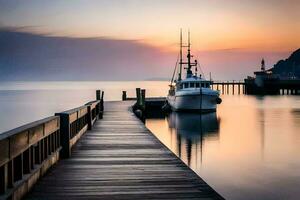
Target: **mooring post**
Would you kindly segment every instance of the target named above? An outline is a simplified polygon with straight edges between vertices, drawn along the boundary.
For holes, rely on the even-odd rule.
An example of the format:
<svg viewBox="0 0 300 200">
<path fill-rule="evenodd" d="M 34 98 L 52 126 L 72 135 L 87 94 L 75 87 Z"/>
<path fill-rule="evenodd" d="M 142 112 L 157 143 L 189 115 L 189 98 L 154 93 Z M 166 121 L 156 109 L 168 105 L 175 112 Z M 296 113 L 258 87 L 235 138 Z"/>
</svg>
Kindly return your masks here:
<svg viewBox="0 0 300 200">
<path fill-rule="evenodd" d="M 102 119 L 103 118 L 104 108 L 104 91 L 102 91 L 102 93 L 100 101 L 100 106 L 99 119 Z"/>
<path fill-rule="evenodd" d="M 98 108 L 98 114 L 99 112 L 98 117 L 99 119 L 103 119 L 102 118 L 103 113 L 101 109 L 102 109 L 101 106 L 101 90 L 96 90 L 96 100 L 99 101 L 100 101 Z"/>
<path fill-rule="evenodd" d="M 234 89 L 235 83 L 234 85 L 234 81 L 233 79 L 232 86 L 232 93 L 234 96 L 234 91 L 235 87 Z"/>
<path fill-rule="evenodd" d="M 140 105 L 143 111 L 145 111 L 145 99 L 146 91 L 147 90 L 143 89 L 141 91 L 141 104 Z"/>
<path fill-rule="evenodd" d="M 96 90 L 96 100 L 101 100 L 101 90 Z"/>
<path fill-rule="evenodd" d="M 141 97 L 141 89 L 140 88 L 136 88 L 136 94 L 137 104 L 138 106 L 142 103 L 140 103 Z"/>
<path fill-rule="evenodd" d="M 125 101 L 127 98 L 127 92 L 126 91 L 122 91 L 122 101 Z"/>
</svg>

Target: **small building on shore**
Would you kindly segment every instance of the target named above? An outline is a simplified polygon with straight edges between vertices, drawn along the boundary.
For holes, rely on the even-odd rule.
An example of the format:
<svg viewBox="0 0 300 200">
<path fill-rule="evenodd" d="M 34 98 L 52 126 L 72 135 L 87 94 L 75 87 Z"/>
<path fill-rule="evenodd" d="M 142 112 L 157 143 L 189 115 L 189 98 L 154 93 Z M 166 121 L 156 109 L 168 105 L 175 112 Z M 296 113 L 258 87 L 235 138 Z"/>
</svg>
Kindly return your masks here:
<svg viewBox="0 0 300 200">
<path fill-rule="evenodd" d="M 266 70 L 265 63 L 264 59 L 262 59 L 261 64 L 261 70 L 259 71 L 255 71 L 254 73 L 254 77 L 250 76 L 247 77 L 244 81 L 245 81 L 246 91 L 247 94 L 279 94 L 280 90 L 275 86 L 278 85 L 273 83 L 277 83 L 279 80 L 279 76 L 275 74 L 272 73 L 272 70 Z"/>
</svg>

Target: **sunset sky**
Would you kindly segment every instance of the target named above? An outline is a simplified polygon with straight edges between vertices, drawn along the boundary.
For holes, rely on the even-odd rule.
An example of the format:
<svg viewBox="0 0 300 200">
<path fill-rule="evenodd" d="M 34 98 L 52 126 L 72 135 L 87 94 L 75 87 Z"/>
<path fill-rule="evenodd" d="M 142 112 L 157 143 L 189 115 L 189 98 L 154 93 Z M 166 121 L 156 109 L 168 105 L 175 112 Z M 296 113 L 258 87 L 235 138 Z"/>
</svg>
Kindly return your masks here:
<svg viewBox="0 0 300 200">
<path fill-rule="evenodd" d="M 177 51 L 179 31 L 181 27 L 185 30 L 190 29 L 192 34 L 192 45 L 195 54 L 205 55 L 211 59 L 206 65 L 218 62 L 226 63 L 228 51 L 239 54 L 248 55 L 253 59 L 259 60 L 264 56 L 270 59 L 269 65 L 273 65 L 278 59 L 282 59 L 300 46 L 300 0 L 247 0 L 213 0 L 209 1 L 195 0 L 111 0 L 107 1 L 95 0 L 74 0 L 70 1 L 56 0 L 47 1 L 41 0 L 9 0 L 0 0 L 0 27 L 18 28 L 22 31 L 53 36 L 84 37 L 99 37 L 107 39 L 126 40 L 133 41 L 157 48 L 161 51 L 171 53 Z M 255 61 L 244 60 L 243 56 L 236 58 L 236 62 L 248 62 L 249 68 Z M 219 56 L 214 57 L 215 53 Z"/>
</svg>

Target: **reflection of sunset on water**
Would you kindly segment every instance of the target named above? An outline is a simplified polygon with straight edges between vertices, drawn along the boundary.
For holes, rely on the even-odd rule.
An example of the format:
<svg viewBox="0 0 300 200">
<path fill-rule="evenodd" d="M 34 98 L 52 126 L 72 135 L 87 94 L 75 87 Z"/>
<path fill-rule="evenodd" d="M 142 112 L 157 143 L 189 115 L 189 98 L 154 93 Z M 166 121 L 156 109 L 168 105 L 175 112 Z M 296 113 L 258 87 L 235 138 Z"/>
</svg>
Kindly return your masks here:
<svg viewBox="0 0 300 200">
<path fill-rule="evenodd" d="M 165 144 L 188 165 L 193 169 L 207 182 L 228 199 L 250 199 L 263 196 L 267 199 L 274 199 L 274 193 L 276 193 L 277 199 L 282 199 L 289 198 L 289 193 L 279 191 L 290 191 L 294 194 L 297 193 L 296 185 L 300 185 L 299 170 L 300 162 L 297 158 L 299 154 L 300 136 L 298 133 L 300 121 L 300 116 L 296 109 L 300 102 L 298 97 L 253 97 L 252 96 L 222 96 L 223 102 L 218 108 L 216 115 L 204 116 L 197 114 L 172 114 L 164 119 L 148 119 L 146 122 L 147 127 Z"/>
</svg>

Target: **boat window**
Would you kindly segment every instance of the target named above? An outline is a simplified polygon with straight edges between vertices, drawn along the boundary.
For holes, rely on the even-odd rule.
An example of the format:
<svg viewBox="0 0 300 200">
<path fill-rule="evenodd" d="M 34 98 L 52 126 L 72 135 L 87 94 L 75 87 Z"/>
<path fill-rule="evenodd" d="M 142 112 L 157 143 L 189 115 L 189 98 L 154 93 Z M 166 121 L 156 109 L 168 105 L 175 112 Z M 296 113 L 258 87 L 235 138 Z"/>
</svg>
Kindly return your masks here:
<svg viewBox="0 0 300 200">
<path fill-rule="evenodd" d="M 196 88 L 199 88 L 200 87 L 200 83 L 196 83 Z"/>
<path fill-rule="evenodd" d="M 201 87 L 204 87 L 204 83 L 201 83 Z"/>
<path fill-rule="evenodd" d="M 207 83 L 206 86 L 208 89 L 210 87 L 209 83 Z"/>
<path fill-rule="evenodd" d="M 188 88 L 188 83 L 184 83 L 184 88 Z"/>
<path fill-rule="evenodd" d="M 183 88 L 183 84 L 179 84 L 179 89 L 182 89 Z"/>
<path fill-rule="evenodd" d="M 190 87 L 193 88 L 195 87 L 195 83 L 190 83 Z"/>
</svg>

